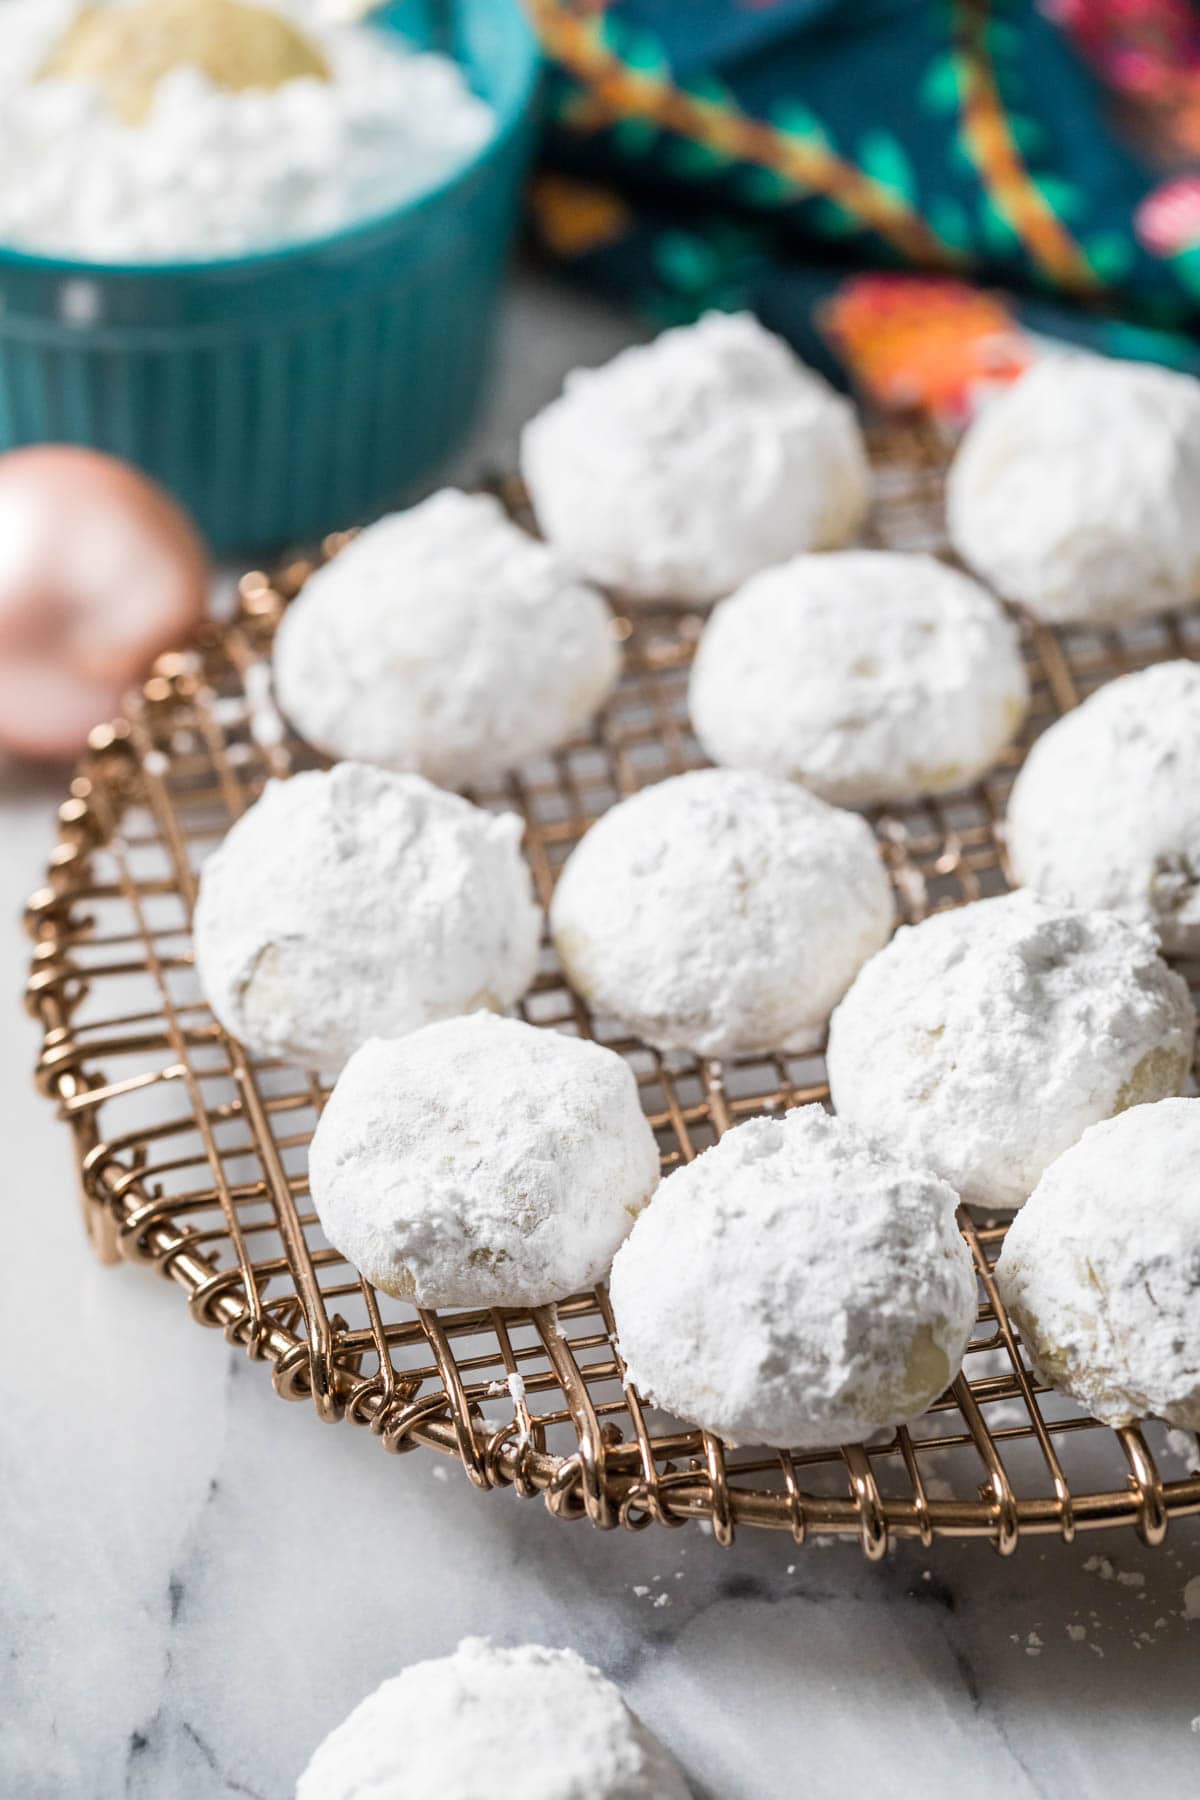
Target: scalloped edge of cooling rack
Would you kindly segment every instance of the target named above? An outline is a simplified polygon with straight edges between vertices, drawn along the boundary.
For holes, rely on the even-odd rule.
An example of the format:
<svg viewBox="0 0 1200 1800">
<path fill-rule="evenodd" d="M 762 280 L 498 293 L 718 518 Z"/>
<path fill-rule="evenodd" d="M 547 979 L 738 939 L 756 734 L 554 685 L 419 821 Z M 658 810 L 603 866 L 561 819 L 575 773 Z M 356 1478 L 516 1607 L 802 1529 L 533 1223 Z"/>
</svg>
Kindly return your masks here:
<svg viewBox="0 0 1200 1800">
<path fill-rule="evenodd" d="M 507 1326 L 534 1325 L 575 1427 L 579 1448 L 569 1457 L 549 1453 L 535 1417 L 490 1429 L 465 1393 L 449 1340 L 453 1333 L 495 1323 L 493 1314 L 419 1315 L 401 1334 L 391 1327 L 388 1343 L 423 1340 L 432 1354 L 444 1386 L 417 1399 L 394 1374 L 355 1377 L 332 1358 L 340 1322 L 334 1314 L 324 1337 L 298 1335 L 252 1300 L 241 1268 L 216 1269 L 185 1230 L 173 1225 L 139 1181 L 136 1158 L 125 1162 L 98 1137 L 93 1117 L 102 1091 L 84 1069 L 88 1050 L 72 1036 L 72 1014 L 81 996 L 80 973 L 71 966 L 65 923 L 74 903 L 86 900 L 89 854 L 113 839 L 122 812 L 144 796 L 148 770 L 137 745 L 139 720 L 196 694 L 207 656 L 227 654 L 231 639 L 261 651 L 286 601 L 297 591 L 314 564 L 296 561 L 273 580 L 257 571 L 243 578 L 236 619 L 208 629 L 194 650 L 160 657 L 125 718 L 97 729 L 58 812 L 60 840 L 49 861 L 46 884 L 30 900 L 26 921 L 35 945 L 26 1003 L 44 1032 L 36 1080 L 72 1129 L 87 1231 L 101 1260 L 144 1262 L 185 1290 L 193 1318 L 272 1366 L 273 1384 L 283 1399 L 313 1401 L 321 1417 L 367 1425 L 392 1453 L 425 1447 L 459 1459 L 470 1481 L 482 1489 L 511 1486 L 524 1498 L 541 1493 L 554 1516 L 631 1529 L 703 1521 L 722 1545 L 732 1542 L 738 1524 L 786 1531 L 798 1545 L 814 1533 L 856 1539 L 871 1560 L 883 1556 L 893 1538 L 982 1537 L 1009 1554 L 1025 1535 L 1055 1534 L 1069 1541 L 1080 1530 L 1132 1525 L 1147 1544 L 1161 1544 L 1170 1518 L 1200 1513 L 1200 1475 L 1164 1482 L 1137 1426 L 1117 1432 L 1129 1471 L 1125 1489 L 1074 1495 L 1062 1480 L 1054 1497 L 1022 1498 L 1015 1494 L 965 1376 L 944 1404 L 959 1408 L 980 1452 L 983 1481 L 976 1500 L 930 1498 L 917 1478 L 911 1501 L 880 1494 L 871 1456 L 892 1453 L 893 1445 L 843 1447 L 847 1484 L 845 1497 L 802 1493 L 797 1459 L 779 1452 L 780 1492 L 752 1492 L 735 1486 L 718 1439 L 686 1428 L 669 1438 L 672 1460 L 660 1468 L 646 1447 L 640 1410 L 631 1409 L 636 1434 L 624 1440 L 601 1424 L 557 1316 L 599 1312 L 612 1334 L 604 1290 L 531 1313 L 503 1315 Z M 972 1228 L 967 1233 L 986 1285 L 988 1267 Z M 350 534 L 340 534 L 322 546 L 331 555 Z"/>
</svg>

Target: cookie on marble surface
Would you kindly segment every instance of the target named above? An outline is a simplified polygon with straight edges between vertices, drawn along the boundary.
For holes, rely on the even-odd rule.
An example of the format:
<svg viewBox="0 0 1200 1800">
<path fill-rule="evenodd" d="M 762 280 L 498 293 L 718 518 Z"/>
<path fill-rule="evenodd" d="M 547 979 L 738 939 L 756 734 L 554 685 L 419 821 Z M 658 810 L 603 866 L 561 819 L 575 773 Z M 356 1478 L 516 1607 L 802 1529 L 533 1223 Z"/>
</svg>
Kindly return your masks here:
<svg viewBox="0 0 1200 1800">
<path fill-rule="evenodd" d="M 667 1177 L 614 1261 L 610 1290 L 620 1349 L 632 1380 L 654 1403 L 735 1443 L 816 1448 L 856 1441 L 920 1414 L 955 1378 L 976 1316 L 976 1284 L 970 1253 L 955 1223 L 956 1195 L 938 1176 L 893 1157 L 847 1122 L 808 1105 L 778 1119 L 752 1119 L 724 1133 L 718 1144 Z"/>
<path fill-rule="evenodd" d="M 1079 1139 L 1087 1127 L 1130 1106 L 1179 1093 L 1188 1079 L 1197 1020 L 1185 982 L 1158 957 L 1153 934 L 1110 913 L 1078 911 L 1047 904 L 1024 891 L 934 914 L 916 926 L 905 927 L 865 967 L 831 1018 L 827 1071 L 837 1113 L 875 1135 L 896 1153 L 943 1176 L 965 1200 L 987 1207 L 1014 1208 L 1023 1205 L 1049 1164 Z"/>
<path fill-rule="evenodd" d="M 690 1789 L 673 1757 L 626 1706 L 616 1686 L 572 1651 L 528 1645 L 504 1649 L 482 1639 L 465 1639 L 451 1656 L 412 1665 L 368 1696 L 320 1745 L 299 1780 L 295 1800 L 483 1800 L 483 1795 L 520 1794 L 522 1800 L 688 1800 Z"/>
<path fill-rule="evenodd" d="M 680 1049 L 716 1057 L 770 1050 L 807 1050 L 819 1043 L 832 1009 L 866 959 L 886 941 L 895 918 L 891 889 L 873 834 L 861 817 L 831 807 L 794 784 L 752 771 L 702 769 L 655 784 L 613 807 L 585 834 L 561 873 L 551 908 L 551 934 L 569 980 L 595 1013 L 616 1019 L 660 1050 Z"/>
<path fill-rule="evenodd" d="M 658 1183 L 660 1168 L 655 1138 L 642 1111 L 634 1074 L 621 1056 L 593 1042 L 483 1013 L 435 1024 L 399 1040 L 373 1039 L 349 1059 L 321 1116 L 310 1148 L 309 1187 L 327 1238 L 376 1288 L 422 1306 L 509 1307 L 542 1305 L 595 1285 Z"/>
<path fill-rule="evenodd" d="M 1007 1235 L 996 1273 L 997 1284 L 1039 1374 L 1053 1387 L 1077 1399 L 1100 1421 L 1118 1427 L 1152 1414 L 1181 1429 L 1200 1430 L 1200 1099 L 1173 1098 L 1137 1107 L 1094 1126 L 1049 1167 Z"/>
<path fill-rule="evenodd" d="M 203 866 L 194 923 L 195 956 L 202 989 L 220 1023 L 255 1053 L 333 1072 L 370 1036 L 400 1036 L 431 1021 L 485 1007 L 503 1010 L 525 994 L 536 969 L 542 919 L 520 848 L 523 826 L 515 814 L 490 814 L 420 778 L 347 762 L 327 772 L 307 772 L 268 785 Z"/>
<path fill-rule="evenodd" d="M 309 579 L 281 622 L 274 647 L 274 676 L 280 707 L 304 738 L 327 753 L 421 774 L 444 786 L 463 787 L 489 780 L 559 746 L 581 731 L 610 694 L 621 662 L 609 607 L 598 591 L 573 576 L 554 552 L 513 523 L 493 496 L 447 490 L 369 527 Z"/>
<path fill-rule="evenodd" d="M 562 394 L 525 426 L 519 460 L 542 532 L 586 576 L 637 600 L 703 605 L 730 591 L 751 574 L 802 550 L 829 548 L 850 541 L 866 513 L 870 475 L 861 435 L 851 405 L 750 315 L 712 313 L 693 325 L 665 332 L 649 344 L 624 350 L 602 368 L 569 374 Z"/>
<path fill-rule="evenodd" d="M 894 804 L 968 785 L 991 767 L 1020 727 L 1028 705 L 1029 687 L 1016 630 L 997 602 L 974 582 L 931 556 L 863 550 L 801 556 L 755 576 L 716 608 L 701 638 L 691 676 L 689 702 L 692 722 L 705 752 L 719 765 L 754 768 L 798 781 L 833 804 L 856 807 Z"/>
<path fill-rule="evenodd" d="M 1000 593 L 1045 622 L 1110 625 L 1187 604 L 1200 595 L 1200 511 L 1194 500 L 1200 485 L 1200 381 L 1155 365 L 1074 354 L 1047 356 L 992 398 L 969 426 L 951 466 L 946 490 L 949 537 L 964 561 Z"/>
<path fill-rule="evenodd" d="M 1200 954 L 1200 663 L 1173 660 L 1110 682 L 1049 728 L 1031 749 L 1010 796 L 1005 828 L 1015 878 L 1046 899 L 1069 905 L 1107 908 L 1155 929 L 1167 954 Z"/>
</svg>

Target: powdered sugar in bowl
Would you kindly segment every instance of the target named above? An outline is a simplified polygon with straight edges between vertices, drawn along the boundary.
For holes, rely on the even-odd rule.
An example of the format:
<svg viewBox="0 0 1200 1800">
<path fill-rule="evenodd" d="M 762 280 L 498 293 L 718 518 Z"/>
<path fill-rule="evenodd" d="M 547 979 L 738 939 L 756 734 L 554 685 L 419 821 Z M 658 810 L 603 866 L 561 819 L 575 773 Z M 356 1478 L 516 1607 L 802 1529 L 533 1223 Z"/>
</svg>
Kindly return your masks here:
<svg viewBox="0 0 1200 1800">
<path fill-rule="evenodd" d="M 372 10 L 369 23 L 330 25 L 351 9 L 326 0 L 265 0 L 248 8 L 276 34 L 265 54 L 285 57 L 279 76 L 210 80 L 194 66 L 173 68 L 142 98 L 121 55 L 114 86 L 91 44 L 71 46 L 88 78 L 39 79 L 79 11 L 77 0 L 0 0 L 0 435 L 0 449 L 46 440 L 87 443 L 137 462 L 186 502 L 218 550 L 266 548 L 312 537 L 390 504 L 453 447 L 469 420 L 482 385 L 498 288 L 531 139 L 537 51 L 517 0 L 404 0 Z M 208 11 L 239 10 L 232 0 L 200 0 L 194 64 L 212 68 Z M 107 0 L 106 19 L 119 19 L 147 0 Z M 192 0 L 149 0 L 185 19 Z"/>
</svg>

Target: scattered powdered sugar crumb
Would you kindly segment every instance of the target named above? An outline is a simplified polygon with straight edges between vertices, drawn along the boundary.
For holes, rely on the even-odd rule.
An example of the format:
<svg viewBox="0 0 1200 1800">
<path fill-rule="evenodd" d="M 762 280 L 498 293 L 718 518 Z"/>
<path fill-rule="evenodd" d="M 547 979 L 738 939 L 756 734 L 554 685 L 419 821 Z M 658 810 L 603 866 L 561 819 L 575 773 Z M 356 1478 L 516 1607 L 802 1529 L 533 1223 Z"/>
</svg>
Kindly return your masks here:
<svg viewBox="0 0 1200 1800">
<path fill-rule="evenodd" d="M 1104 1556 L 1094 1555 L 1085 1560 L 1083 1566 L 1084 1570 L 1090 1573 L 1097 1573 L 1102 1580 L 1109 1581 L 1113 1580 L 1115 1575 L 1115 1569 L 1110 1559 Z"/>
<path fill-rule="evenodd" d="M 4 54 L 0 61 L 0 238 L 24 247 L 102 262 L 218 257 L 322 235 L 429 188 L 480 148 L 495 128 L 494 110 L 470 91 L 459 67 L 446 56 L 411 51 L 399 35 L 358 25 L 326 26 L 309 0 L 273 0 L 275 10 L 302 27 L 324 55 L 332 79 L 294 78 L 275 88 L 233 91 L 217 86 L 195 67 L 176 67 L 159 83 L 147 120 L 134 126 L 118 118 L 89 81 L 35 79 L 37 72 L 79 9 L 78 0 L 4 0 Z"/>
<path fill-rule="evenodd" d="M 1087 1640 L 1087 1626 L 1080 1624 L 1067 1623 L 1066 1628 L 1067 1635 L 1072 1642 L 1079 1643 Z"/>
<path fill-rule="evenodd" d="M 247 665 L 243 674 L 243 682 L 248 704 L 248 720 L 251 736 L 261 748 L 269 750 L 277 747 L 285 741 L 286 726 L 274 703 L 270 665 L 264 661 L 258 660 Z"/>
<path fill-rule="evenodd" d="M 1180 1460 L 1188 1473 L 1200 1473 L 1200 1440 L 1195 1433 L 1176 1429 L 1169 1429 L 1166 1433 L 1166 1445 L 1169 1452 Z"/>
<path fill-rule="evenodd" d="M 1142 1588 L 1145 1584 L 1145 1576 L 1137 1571 L 1119 1571 L 1116 1577 L 1119 1584 L 1134 1588 Z"/>
<path fill-rule="evenodd" d="M 1187 1622 L 1200 1621 L 1200 1574 L 1191 1578 L 1185 1585 L 1182 1592 L 1183 1604 L 1182 1616 Z"/>
</svg>

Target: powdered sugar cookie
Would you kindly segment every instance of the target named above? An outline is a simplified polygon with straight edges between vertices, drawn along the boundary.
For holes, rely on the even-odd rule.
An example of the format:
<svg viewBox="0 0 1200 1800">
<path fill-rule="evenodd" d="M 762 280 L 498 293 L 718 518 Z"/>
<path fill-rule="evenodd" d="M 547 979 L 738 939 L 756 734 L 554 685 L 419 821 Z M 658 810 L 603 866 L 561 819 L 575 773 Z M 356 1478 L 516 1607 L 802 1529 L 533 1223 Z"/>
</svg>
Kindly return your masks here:
<svg viewBox="0 0 1200 1800">
<path fill-rule="evenodd" d="M 1002 1297 L 1043 1380 L 1080 1401 L 1098 1420 L 1117 1427 L 1151 1414 L 1183 1429 L 1200 1430 L 1200 1100 L 1175 1098 L 1133 1108 L 1090 1129 L 1049 1167 L 1007 1235 L 996 1273 Z"/>
<path fill-rule="evenodd" d="M 376 1287 L 421 1306 L 538 1306 L 591 1286 L 605 1274 L 615 1251 L 659 1180 L 658 1152 L 629 1066 L 614 1052 L 588 1041 L 481 1013 L 432 1025 L 401 1040 L 370 1040 L 347 1063 L 320 1119 L 310 1150 L 310 1185 L 314 1204 L 330 1242 Z"/>
<path fill-rule="evenodd" d="M 619 655 L 609 610 L 599 592 L 572 577 L 554 552 L 512 523 L 494 497 L 446 490 L 406 512 L 391 515 L 366 529 L 307 583 L 279 626 L 274 653 L 275 684 L 281 707 L 305 739 L 328 753 L 422 774 L 441 784 L 457 788 L 493 778 L 577 735 L 604 701 L 618 676 Z"/>
<path fill-rule="evenodd" d="M 635 1385 L 660 1406 L 736 1442 L 814 1448 L 853 1441 L 921 1414 L 957 1374 L 976 1315 L 976 1285 L 970 1254 L 955 1221 L 956 1196 L 945 1181 L 888 1155 L 852 1126 L 810 1105 L 777 1120 L 752 1119 L 727 1132 L 716 1146 L 668 1176 L 613 1263 L 610 1291 L 621 1351 Z"/>
<path fill-rule="evenodd" d="M 219 1021 L 254 1052 L 320 1069 L 335 1070 L 360 1043 L 377 1033 L 395 1037 L 434 1020 L 485 1006 L 504 1009 L 525 993 L 536 968 L 542 918 L 520 850 L 522 827 L 517 816 L 489 814 L 421 779 L 350 763 L 268 784 L 259 800 L 239 819 L 203 867 L 194 924 L 194 945 L 201 986 Z"/>
<path fill-rule="evenodd" d="M 1200 664 L 1176 660 L 1110 682 L 1049 728 L 1033 747 L 1011 792 L 1006 835 L 1015 877 L 1048 900 L 1069 905 L 1103 907 L 1155 928 L 1167 953 L 1189 955 L 1200 953 Z"/>
<path fill-rule="evenodd" d="M 992 1207 L 1022 1206 L 1049 1164 L 1096 1122 L 1133 1105 L 1178 1093 L 1188 1078 L 1196 1021 L 1186 985 L 1156 954 L 1153 935 L 1108 913 L 1067 910 L 1021 892 L 942 912 L 898 932 L 888 947 L 866 965 L 831 1020 L 827 1069 L 837 1113 L 870 1131 L 897 1154 L 940 1173 L 966 1200 Z"/>
<path fill-rule="evenodd" d="M 834 804 L 861 807 L 900 802 L 966 785 L 991 767 L 1019 727 L 1028 705 L 1028 683 L 1015 629 L 996 602 L 974 582 L 929 556 L 854 550 L 801 557 L 757 575 L 716 608 L 703 633 L 692 671 L 689 701 L 693 726 L 708 755 L 718 764 L 757 768 L 798 781 Z"/>
<path fill-rule="evenodd" d="M 520 463 L 542 531 L 585 575 L 636 599 L 702 605 L 729 591 L 753 572 L 802 550 L 828 548 L 846 542 L 858 528 L 868 504 L 869 469 L 852 407 L 749 314 L 713 314 L 621 353 L 601 369 L 572 372 L 561 395 L 525 426 Z"/>
<path fill-rule="evenodd" d="M 432 1800 L 480 1800 L 498 1766 L 513 1773 L 523 1800 L 688 1800 L 689 1788 L 670 1754 L 626 1707 L 616 1686 L 572 1651 L 532 1645 L 503 1649 L 481 1639 L 465 1639 L 453 1655 L 412 1665 L 373 1692 L 319 1746 L 299 1781 L 295 1800 Z M 494 1792 L 511 1785 L 504 1776 Z"/>
<path fill-rule="evenodd" d="M 895 916 L 890 888 L 872 833 L 863 820 L 825 804 L 795 785 L 751 771 L 703 770 L 666 780 L 616 805 L 589 830 L 562 871 L 551 909 L 552 936 L 571 983 L 596 1012 L 616 1018 L 656 1047 L 723 1056 L 773 1049 L 809 1049 L 820 1041 L 831 1009 L 867 958 L 886 941 Z"/>
<path fill-rule="evenodd" d="M 952 464 L 947 489 L 948 526 L 953 543 L 966 562 L 1002 594 L 1051 624 L 1080 621 L 1110 624 L 1186 604 L 1200 594 L 1200 511 L 1194 501 L 1200 486 L 1200 383 L 1190 376 L 1142 363 L 1074 355 L 1046 357 L 991 399 L 968 429 Z"/>
</svg>

